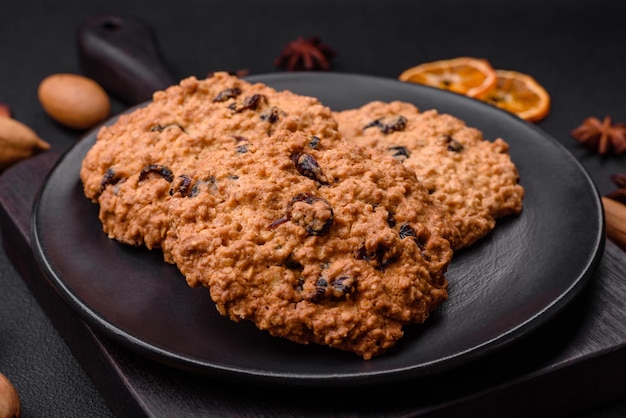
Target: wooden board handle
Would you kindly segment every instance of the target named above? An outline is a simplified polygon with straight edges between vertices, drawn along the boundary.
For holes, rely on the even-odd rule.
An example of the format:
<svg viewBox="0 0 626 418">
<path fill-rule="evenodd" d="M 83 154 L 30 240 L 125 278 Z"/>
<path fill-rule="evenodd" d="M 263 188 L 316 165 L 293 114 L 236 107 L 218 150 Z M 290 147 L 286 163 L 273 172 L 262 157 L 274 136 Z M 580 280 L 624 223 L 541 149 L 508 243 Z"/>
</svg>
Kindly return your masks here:
<svg viewBox="0 0 626 418">
<path fill-rule="evenodd" d="M 101 84 L 104 89 L 130 106 L 138 104 L 151 99 L 154 92 L 165 88 L 175 83 L 160 58 L 156 43 L 156 39 L 152 31 L 147 25 L 131 19 L 113 15 L 100 15 L 87 18 L 78 29 L 77 38 L 78 53 L 81 67 L 84 74 Z"/>
</svg>

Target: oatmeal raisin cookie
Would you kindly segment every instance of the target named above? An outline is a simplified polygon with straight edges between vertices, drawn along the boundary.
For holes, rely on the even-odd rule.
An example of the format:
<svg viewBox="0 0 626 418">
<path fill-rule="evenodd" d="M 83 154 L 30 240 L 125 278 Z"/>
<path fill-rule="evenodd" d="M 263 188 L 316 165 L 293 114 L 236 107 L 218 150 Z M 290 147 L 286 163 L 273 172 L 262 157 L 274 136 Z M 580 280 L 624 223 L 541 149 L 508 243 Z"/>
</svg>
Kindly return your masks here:
<svg viewBox="0 0 626 418">
<path fill-rule="evenodd" d="M 414 171 L 433 199 L 451 218 L 459 233 L 458 237 L 452 237 L 451 241 L 454 251 L 466 247 L 487 234 L 494 228 L 498 218 L 521 212 L 525 189 L 519 184 L 519 174 L 510 157 L 508 144 L 501 138 L 491 141 L 485 140 L 479 130 L 468 126 L 459 118 L 432 110 L 421 112 L 412 104 L 398 101 L 388 103 L 375 101 L 358 108 L 334 113 L 342 136 L 380 155 L 384 154 L 402 162 L 406 167 Z"/>
<path fill-rule="evenodd" d="M 352 352 L 368 360 L 387 351 L 402 337 L 405 325 L 423 322 L 448 297 L 445 273 L 453 255 L 448 239 L 454 232 L 447 215 L 437 207 L 414 173 L 392 158 L 372 158 L 364 148 L 341 138 L 330 110 L 312 98 L 274 90 L 261 84 L 252 84 L 222 73 L 206 80 L 188 79 L 154 96 L 154 101 L 102 129 L 93 148 L 88 152 L 80 172 L 86 196 L 100 205 L 100 215 L 105 233 L 121 242 L 161 249 L 166 261 L 176 264 L 191 287 L 207 287 L 219 312 L 235 321 L 248 320 L 273 335 L 301 343 L 316 343 Z"/>
</svg>

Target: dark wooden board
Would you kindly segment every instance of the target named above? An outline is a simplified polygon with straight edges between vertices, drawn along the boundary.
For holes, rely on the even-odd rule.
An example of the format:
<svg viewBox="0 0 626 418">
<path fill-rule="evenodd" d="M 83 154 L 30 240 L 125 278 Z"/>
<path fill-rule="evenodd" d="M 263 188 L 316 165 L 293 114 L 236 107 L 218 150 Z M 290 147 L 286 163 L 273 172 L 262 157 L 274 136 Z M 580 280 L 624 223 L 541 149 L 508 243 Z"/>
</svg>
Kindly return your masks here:
<svg viewBox="0 0 626 418">
<path fill-rule="evenodd" d="M 197 376 L 157 364 L 125 349 L 99 335 L 79 319 L 54 291 L 35 263 L 30 246 L 30 213 L 37 189 L 60 155 L 46 152 L 13 167 L 0 176 L 0 227 L 5 250 L 33 294 L 116 415 L 123 417 L 218 416 L 281 416 L 324 417 L 372 416 L 385 417 L 410 416 L 493 416 L 524 417 L 533 414 L 560 416 L 583 412 L 626 395 L 626 310 L 621 307 L 626 295 L 626 254 L 611 242 L 607 242 L 603 259 L 597 272 L 581 296 L 555 318 L 525 339 L 484 359 L 449 372 L 416 381 L 411 388 L 412 396 L 406 396 L 405 390 L 388 386 L 360 391 L 313 390 L 275 386 L 245 386 L 234 382 Z"/>
</svg>

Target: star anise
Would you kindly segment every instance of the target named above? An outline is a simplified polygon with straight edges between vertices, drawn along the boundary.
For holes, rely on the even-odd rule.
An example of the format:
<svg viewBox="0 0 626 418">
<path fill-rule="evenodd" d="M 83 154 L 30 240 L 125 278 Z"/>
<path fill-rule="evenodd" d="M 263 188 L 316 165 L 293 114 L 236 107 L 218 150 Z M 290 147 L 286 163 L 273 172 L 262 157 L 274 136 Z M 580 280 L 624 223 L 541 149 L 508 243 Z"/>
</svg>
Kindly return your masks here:
<svg viewBox="0 0 626 418">
<path fill-rule="evenodd" d="M 617 173 L 610 176 L 611 181 L 617 186 L 617 189 L 605 195 L 607 197 L 620 202 L 626 205 L 626 174 L 622 173 Z"/>
<path fill-rule="evenodd" d="M 620 154 L 626 151 L 626 124 L 613 124 L 610 116 L 606 116 L 602 122 L 598 118 L 592 117 L 586 118 L 580 126 L 571 131 L 571 135 L 579 142 L 593 149 L 597 150 L 599 154 L 603 155 L 612 150 L 613 154 Z"/>
<path fill-rule="evenodd" d="M 322 43 L 319 37 L 314 36 L 306 40 L 301 36 L 295 40 L 288 43 L 281 53 L 274 62 L 277 67 L 283 67 L 290 71 L 330 70 L 330 60 L 336 56 L 335 50 L 328 46 Z"/>
</svg>

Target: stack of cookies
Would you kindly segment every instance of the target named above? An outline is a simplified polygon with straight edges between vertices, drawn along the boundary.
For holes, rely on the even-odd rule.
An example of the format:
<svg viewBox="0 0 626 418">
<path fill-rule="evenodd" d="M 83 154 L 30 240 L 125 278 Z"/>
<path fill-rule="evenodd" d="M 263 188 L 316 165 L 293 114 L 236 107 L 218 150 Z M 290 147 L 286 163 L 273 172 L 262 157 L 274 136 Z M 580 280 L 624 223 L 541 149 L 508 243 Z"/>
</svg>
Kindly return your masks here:
<svg viewBox="0 0 626 418">
<path fill-rule="evenodd" d="M 155 95 L 151 103 L 100 129 L 96 143 L 88 152 L 79 171 L 86 196 L 99 205 L 99 217 L 107 236 L 126 244 L 162 250 L 164 260 L 177 266 L 191 287 L 207 287 L 219 312 L 235 321 L 249 320 L 270 334 L 304 344 L 312 342 L 355 353 L 368 360 L 391 348 L 402 336 L 405 325 L 422 323 L 448 297 L 446 273 L 454 251 L 469 245 L 492 230 L 498 217 L 521 212 L 523 191 L 503 140 L 485 141 L 479 131 L 467 127 L 461 120 L 432 111 L 422 113 L 409 103 L 371 103 L 359 109 L 334 112 L 314 98 L 276 90 L 260 83 L 252 84 L 223 72 L 203 81 L 192 77 Z"/>
</svg>

